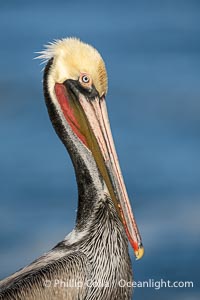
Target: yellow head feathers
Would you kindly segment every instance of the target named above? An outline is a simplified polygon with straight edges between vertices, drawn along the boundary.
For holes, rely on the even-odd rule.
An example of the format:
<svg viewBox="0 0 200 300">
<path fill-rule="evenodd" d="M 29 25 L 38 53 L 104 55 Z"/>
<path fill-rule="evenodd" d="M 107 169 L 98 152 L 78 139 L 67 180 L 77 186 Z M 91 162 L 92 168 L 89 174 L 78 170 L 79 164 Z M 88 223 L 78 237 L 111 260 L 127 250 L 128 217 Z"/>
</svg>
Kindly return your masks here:
<svg viewBox="0 0 200 300">
<path fill-rule="evenodd" d="M 45 50 L 41 52 L 40 58 L 44 59 L 45 61 L 53 58 L 53 65 L 50 72 L 49 77 L 49 85 L 51 86 L 56 83 L 62 83 L 68 79 L 72 79 L 77 80 L 82 72 L 90 75 L 92 79 L 94 85 L 101 96 L 107 92 L 107 75 L 105 65 L 103 60 L 101 56 L 96 49 L 89 45 L 84 43 L 79 40 L 75 38 L 67 38 L 60 40 L 56 41 L 48 45 Z"/>
</svg>

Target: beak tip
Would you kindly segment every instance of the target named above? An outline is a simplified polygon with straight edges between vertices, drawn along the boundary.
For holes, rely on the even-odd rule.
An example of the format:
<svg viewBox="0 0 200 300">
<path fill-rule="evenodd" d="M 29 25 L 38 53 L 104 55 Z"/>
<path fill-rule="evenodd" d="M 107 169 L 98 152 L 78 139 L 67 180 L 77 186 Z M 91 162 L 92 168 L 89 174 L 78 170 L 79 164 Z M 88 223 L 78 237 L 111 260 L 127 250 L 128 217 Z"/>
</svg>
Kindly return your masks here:
<svg viewBox="0 0 200 300">
<path fill-rule="evenodd" d="M 138 249 L 138 250 L 135 251 L 136 260 L 140 260 L 143 256 L 144 254 L 144 248 L 142 244 L 141 244 Z"/>
</svg>

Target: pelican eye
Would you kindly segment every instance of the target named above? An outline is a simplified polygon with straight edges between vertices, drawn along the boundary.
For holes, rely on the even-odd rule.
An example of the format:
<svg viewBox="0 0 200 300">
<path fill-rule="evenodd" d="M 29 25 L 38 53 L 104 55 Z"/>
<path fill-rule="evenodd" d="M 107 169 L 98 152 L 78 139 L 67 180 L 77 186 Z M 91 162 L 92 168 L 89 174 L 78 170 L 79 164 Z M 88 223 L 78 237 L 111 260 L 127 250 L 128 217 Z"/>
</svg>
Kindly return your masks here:
<svg viewBox="0 0 200 300">
<path fill-rule="evenodd" d="M 92 80 L 90 76 L 87 74 L 81 74 L 79 78 L 79 81 L 82 86 L 88 88 L 90 88 L 92 84 Z"/>
<path fill-rule="evenodd" d="M 84 83 L 88 83 L 90 80 L 88 76 L 86 75 L 85 74 L 82 78 L 82 80 Z"/>
</svg>

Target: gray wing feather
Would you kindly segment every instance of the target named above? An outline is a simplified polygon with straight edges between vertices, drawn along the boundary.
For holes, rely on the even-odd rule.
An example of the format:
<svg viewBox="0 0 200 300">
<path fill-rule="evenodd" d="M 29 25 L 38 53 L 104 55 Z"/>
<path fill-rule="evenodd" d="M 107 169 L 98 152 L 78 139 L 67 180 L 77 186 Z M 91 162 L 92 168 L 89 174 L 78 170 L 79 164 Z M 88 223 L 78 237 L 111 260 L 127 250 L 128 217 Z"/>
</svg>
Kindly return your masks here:
<svg viewBox="0 0 200 300">
<path fill-rule="evenodd" d="M 86 256 L 79 252 L 74 252 L 74 253 L 63 256 L 59 259 L 48 261 L 46 264 L 44 257 L 34 263 L 31 269 L 31 265 L 16 273 L 0 285 L 0 300 L 48 300 L 53 299 L 59 300 L 63 299 L 72 300 L 80 300 L 85 299 L 87 292 L 86 280 L 87 280 L 89 274 L 89 270 Z M 43 259 L 45 263 L 41 267 Z M 40 268 L 36 266 L 40 264 Z"/>
</svg>

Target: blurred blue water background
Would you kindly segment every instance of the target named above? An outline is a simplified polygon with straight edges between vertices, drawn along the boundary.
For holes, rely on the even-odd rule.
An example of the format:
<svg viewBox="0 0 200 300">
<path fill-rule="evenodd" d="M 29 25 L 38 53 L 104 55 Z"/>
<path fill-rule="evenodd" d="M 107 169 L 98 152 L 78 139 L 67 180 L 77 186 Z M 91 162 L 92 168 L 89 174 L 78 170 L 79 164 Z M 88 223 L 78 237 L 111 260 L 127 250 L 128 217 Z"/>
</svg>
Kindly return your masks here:
<svg viewBox="0 0 200 300">
<path fill-rule="evenodd" d="M 200 299 L 199 269 L 200 235 L 200 161 L 199 157 L 200 149 L 200 2 L 196 0 L 146 1 L 51 1 L 8 1 L 0 3 L 0 135 L 1 139 L 0 158 L 0 279 L 29 263 L 60 241 L 73 227 L 76 213 L 77 191 L 73 168 L 67 153 L 52 129 L 43 99 L 42 88 L 42 68 L 37 61 L 33 60 L 34 52 L 42 50 L 44 44 L 54 39 L 69 36 L 76 36 L 93 45 L 100 51 L 106 62 L 109 78 L 109 90 L 107 101 L 112 128 L 124 176 L 146 250 L 145 256 L 140 262 L 135 262 L 132 256 L 136 280 L 161 279 L 169 280 L 194 281 L 194 288 L 164 288 L 159 290 L 143 288 L 135 290 L 134 299 L 191 300 Z"/>
</svg>

